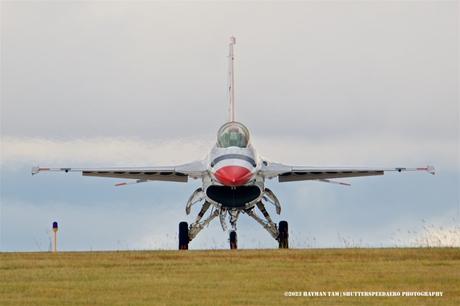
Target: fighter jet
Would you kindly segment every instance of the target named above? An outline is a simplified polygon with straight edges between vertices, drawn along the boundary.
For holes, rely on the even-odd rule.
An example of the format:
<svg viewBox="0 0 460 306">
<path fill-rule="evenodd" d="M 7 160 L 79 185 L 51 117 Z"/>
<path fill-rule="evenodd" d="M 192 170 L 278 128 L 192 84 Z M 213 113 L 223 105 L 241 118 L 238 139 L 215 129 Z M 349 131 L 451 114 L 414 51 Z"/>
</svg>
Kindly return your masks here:
<svg viewBox="0 0 460 306">
<path fill-rule="evenodd" d="M 155 181 L 164 181 L 185 183 L 190 179 L 201 180 L 201 187 L 195 190 L 186 203 L 185 211 L 188 216 L 193 205 L 201 204 L 201 208 L 194 221 L 190 225 L 184 221 L 179 223 L 178 237 L 180 250 L 185 250 L 189 248 L 189 243 L 212 221 L 218 217 L 224 231 L 229 231 L 230 249 L 237 249 L 237 222 L 241 214 L 246 214 L 260 224 L 278 243 L 280 248 L 289 248 L 289 236 L 288 223 L 281 220 L 277 225 L 267 211 L 266 204 L 273 205 L 277 214 L 281 214 L 281 204 L 275 193 L 264 185 L 267 180 L 276 179 L 280 182 L 309 181 L 316 181 L 344 185 L 350 184 L 332 179 L 383 175 L 388 172 L 425 171 L 431 174 L 436 174 L 433 166 L 413 168 L 400 167 L 388 168 L 375 168 L 323 167 L 288 165 L 268 160 L 259 155 L 251 143 L 251 137 L 248 128 L 240 122 L 235 121 L 234 106 L 234 46 L 236 42 L 235 38 L 231 36 L 229 45 L 228 66 L 229 120 L 218 130 L 216 143 L 204 159 L 180 165 L 170 166 L 164 166 L 100 168 L 54 168 L 32 167 L 32 175 L 45 171 L 72 172 L 78 172 L 85 176 L 132 179 L 132 181 L 115 184 L 119 186 Z"/>
</svg>

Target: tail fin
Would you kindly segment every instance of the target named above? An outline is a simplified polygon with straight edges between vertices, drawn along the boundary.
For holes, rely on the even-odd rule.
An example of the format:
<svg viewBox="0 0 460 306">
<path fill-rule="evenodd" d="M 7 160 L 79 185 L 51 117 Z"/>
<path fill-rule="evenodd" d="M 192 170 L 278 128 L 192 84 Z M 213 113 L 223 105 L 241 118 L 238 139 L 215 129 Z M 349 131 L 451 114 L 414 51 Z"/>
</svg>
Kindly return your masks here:
<svg viewBox="0 0 460 306">
<path fill-rule="evenodd" d="M 235 121 L 234 102 L 234 56 L 233 47 L 236 43 L 236 41 L 235 37 L 231 36 L 230 38 L 229 47 L 229 64 L 228 79 L 229 101 L 229 122 L 231 122 Z"/>
</svg>

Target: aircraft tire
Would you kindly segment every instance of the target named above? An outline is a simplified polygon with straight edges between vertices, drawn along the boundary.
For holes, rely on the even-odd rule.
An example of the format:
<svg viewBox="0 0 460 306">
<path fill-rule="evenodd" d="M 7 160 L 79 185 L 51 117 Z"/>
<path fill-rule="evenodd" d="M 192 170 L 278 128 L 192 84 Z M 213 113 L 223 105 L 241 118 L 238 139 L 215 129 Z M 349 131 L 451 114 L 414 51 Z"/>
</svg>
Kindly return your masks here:
<svg viewBox="0 0 460 306">
<path fill-rule="evenodd" d="M 286 221 L 280 221 L 278 226 L 279 234 L 278 240 L 279 242 L 279 248 L 282 249 L 288 249 L 289 247 L 289 239 L 288 226 L 288 222 Z"/>
<path fill-rule="evenodd" d="M 179 223 L 179 250 L 188 250 L 189 239 L 188 232 L 188 223 L 183 221 Z"/>
<path fill-rule="evenodd" d="M 237 249 L 237 235 L 236 231 L 231 231 L 229 235 L 230 247 L 230 249 Z"/>
</svg>

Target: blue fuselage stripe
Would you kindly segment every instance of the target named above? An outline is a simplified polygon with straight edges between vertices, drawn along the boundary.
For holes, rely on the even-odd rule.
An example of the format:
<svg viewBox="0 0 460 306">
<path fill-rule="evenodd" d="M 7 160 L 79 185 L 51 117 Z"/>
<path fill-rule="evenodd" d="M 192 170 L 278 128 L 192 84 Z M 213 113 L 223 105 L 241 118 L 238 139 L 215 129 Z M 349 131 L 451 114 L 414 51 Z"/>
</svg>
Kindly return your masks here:
<svg viewBox="0 0 460 306">
<path fill-rule="evenodd" d="M 211 167 L 213 167 L 218 163 L 224 160 L 231 159 L 237 159 L 244 160 L 248 162 L 254 167 L 256 167 L 256 163 L 255 160 L 248 156 L 240 154 L 226 154 L 224 155 L 218 156 L 218 157 L 214 159 L 211 163 Z"/>
</svg>

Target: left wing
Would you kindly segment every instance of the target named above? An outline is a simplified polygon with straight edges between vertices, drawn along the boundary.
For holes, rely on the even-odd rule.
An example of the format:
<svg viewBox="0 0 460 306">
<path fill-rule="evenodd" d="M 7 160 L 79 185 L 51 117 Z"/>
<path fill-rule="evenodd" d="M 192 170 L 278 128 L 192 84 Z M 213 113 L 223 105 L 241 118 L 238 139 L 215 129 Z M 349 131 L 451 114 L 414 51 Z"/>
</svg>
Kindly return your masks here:
<svg viewBox="0 0 460 306">
<path fill-rule="evenodd" d="M 410 171 L 425 171 L 431 174 L 435 175 L 435 168 L 431 166 L 416 168 L 394 167 L 396 168 L 362 168 L 344 167 L 340 168 L 330 167 L 319 167 L 297 166 L 291 166 L 278 163 L 273 163 L 265 162 L 261 169 L 261 175 L 267 178 L 271 178 L 278 177 L 279 182 L 285 182 L 309 180 L 320 180 L 320 181 L 337 178 L 357 177 L 382 175 L 386 172 L 391 171 L 401 172 Z"/>
<path fill-rule="evenodd" d="M 103 168 L 52 168 L 32 167 L 32 175 L 39 174 L 37 173 L 46 171 L 61 172 L 81 172 L 83 176 L 104 177 L 115 178 L 134 179 L 144 181 L 160 181 L 183 182 L 187 182 L 189 177 L 196 179 L 202 177 L 207 171 L 205 164 L 201 161 L 196 161 L 191 163 L 175 166 L 151 167 L 125 167 Z"/>
</svg>

